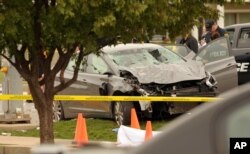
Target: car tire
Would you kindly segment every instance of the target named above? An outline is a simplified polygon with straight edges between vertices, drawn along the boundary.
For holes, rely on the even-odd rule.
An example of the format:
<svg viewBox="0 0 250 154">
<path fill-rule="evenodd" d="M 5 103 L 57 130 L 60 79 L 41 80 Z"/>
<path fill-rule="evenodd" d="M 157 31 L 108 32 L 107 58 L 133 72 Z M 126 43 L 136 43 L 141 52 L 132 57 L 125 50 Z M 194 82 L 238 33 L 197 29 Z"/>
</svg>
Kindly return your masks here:
<svg viewBox="0 0 250 154">
<path fill-rule="evenodd" d="M 119 126 L 122 125 L 130 125 L 131 117 L 131 109 L 134 108 L 134 104 L 131 102 L 115 102 L 113 108 L 114 106 L 113 110 L 114 108 L 113 112 L 115 121 Z"/>
<path fill-rule="evenodd" d="M 59 120 L 64 120 L 65 119 L 64 116 L 64 112 L 62 104 L 60 101 L 53 101 L 53 121 L 56 122 L 61 121 Z"/>
</svg>

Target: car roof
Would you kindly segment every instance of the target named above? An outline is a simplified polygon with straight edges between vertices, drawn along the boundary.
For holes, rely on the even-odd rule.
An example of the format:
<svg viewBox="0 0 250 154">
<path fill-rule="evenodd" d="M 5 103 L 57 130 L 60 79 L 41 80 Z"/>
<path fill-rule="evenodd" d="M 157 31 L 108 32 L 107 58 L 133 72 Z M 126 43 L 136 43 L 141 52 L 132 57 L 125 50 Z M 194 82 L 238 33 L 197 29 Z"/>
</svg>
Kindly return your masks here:
<svg viewBox="0 0 250 154">
<path fill-rule="evenodd" d="M 156 44 L 148 43 L 128 43 L 126 44 L 121 44 L 106 46 L 101 49 L 104 53 L 115 52 L 125 50 L 133 49 L 148 48 L 161 48 L 162 46 Z"/>
<path fill-rule="evenodd" d="M 243 23 L 239 24 L 235 24 L 224 27 L 226 29 L 234 28 L 239 27 L 250 27 L 250 23 Z"/>
</svg>

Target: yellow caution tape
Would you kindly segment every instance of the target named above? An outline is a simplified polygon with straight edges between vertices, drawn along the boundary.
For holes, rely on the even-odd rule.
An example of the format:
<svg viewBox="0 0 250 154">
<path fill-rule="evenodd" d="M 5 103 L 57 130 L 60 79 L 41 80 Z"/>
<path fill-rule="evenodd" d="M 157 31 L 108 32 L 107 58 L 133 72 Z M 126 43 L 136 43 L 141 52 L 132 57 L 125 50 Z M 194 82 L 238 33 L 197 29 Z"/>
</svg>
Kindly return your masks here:
<svg viewBox="0 0 250 154">
<path fill-rule="evenodd" d="M 166 97 L 150 96 L 144 97 L 146 96 L 89 96 L 71 95 L 55 95 L 54 100 L 74 101 L 147 101 L 145 102 L 152 101 L 161 101 L 166 102 L 164 101 L 173 102 L 209 102 L 214 101 L 219 99 L 221 98 L 211 97 Z M 30 95 L 0 95 L 0 100 L 32 100 L 32 96 Z"/>
</svg>

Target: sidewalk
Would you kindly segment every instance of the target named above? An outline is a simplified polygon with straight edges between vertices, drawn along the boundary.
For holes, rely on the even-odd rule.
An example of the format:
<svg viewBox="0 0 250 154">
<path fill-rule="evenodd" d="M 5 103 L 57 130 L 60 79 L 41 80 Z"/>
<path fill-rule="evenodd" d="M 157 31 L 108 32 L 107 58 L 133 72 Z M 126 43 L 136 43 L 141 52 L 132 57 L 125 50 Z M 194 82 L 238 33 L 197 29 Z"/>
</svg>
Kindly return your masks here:
<svg viewBox="0 0 250 154">
<path fill-rule="evenodd" d="M 33 147 L 40 145 L 40 139 L 35 137 L 26 137 L 8 136 L 0 136 L 0 154 L 30 154 L 30 149 Z M 62 145 L 69 148 L 72 147 L 72 140 L 60 139 L 55 139 L 55 144 Z"/>
<path fill-rule="evenodd" d="M 3 132 L 9 130 L 7 131 L 14 130 L 23 131 L 31 129 L 36 129 L 38 126 L 38 124 L 26 123 L 18 123 L 8 124 L 0 123 L 0 130 L 2 130 L 2 133 L 0 133 L 0 154 L 31 154 L 31 150 L 32 148 L 40 146 L 40 138 L 38 137 L 27 137 L 11 136 L 11 133 L 7 133 Z M 65 148 L 68 149 L 72 149 L 74 145 L 72 144 L 73 138 L 72 140 L 60 139 L 55 139 L 55 143 L 56 145 L 60 145 Z"/>
</svg>

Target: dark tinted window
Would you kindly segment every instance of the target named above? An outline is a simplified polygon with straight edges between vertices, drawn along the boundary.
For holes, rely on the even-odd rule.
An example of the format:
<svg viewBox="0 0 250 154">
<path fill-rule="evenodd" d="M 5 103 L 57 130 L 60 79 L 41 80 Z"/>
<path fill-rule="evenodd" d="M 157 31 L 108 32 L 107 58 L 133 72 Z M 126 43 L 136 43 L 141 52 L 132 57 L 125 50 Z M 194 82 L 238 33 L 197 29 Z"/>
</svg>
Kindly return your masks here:
<svg viewBox="0 0 250 154">
<path fill-rule="evenodd" d="M 240 48 L 250 48 L 250 28 L 244 28 L 246 29 L 242 29 L 240 33 L 240 35 L 238 41 L 237 47 Z"/>
</svg>

